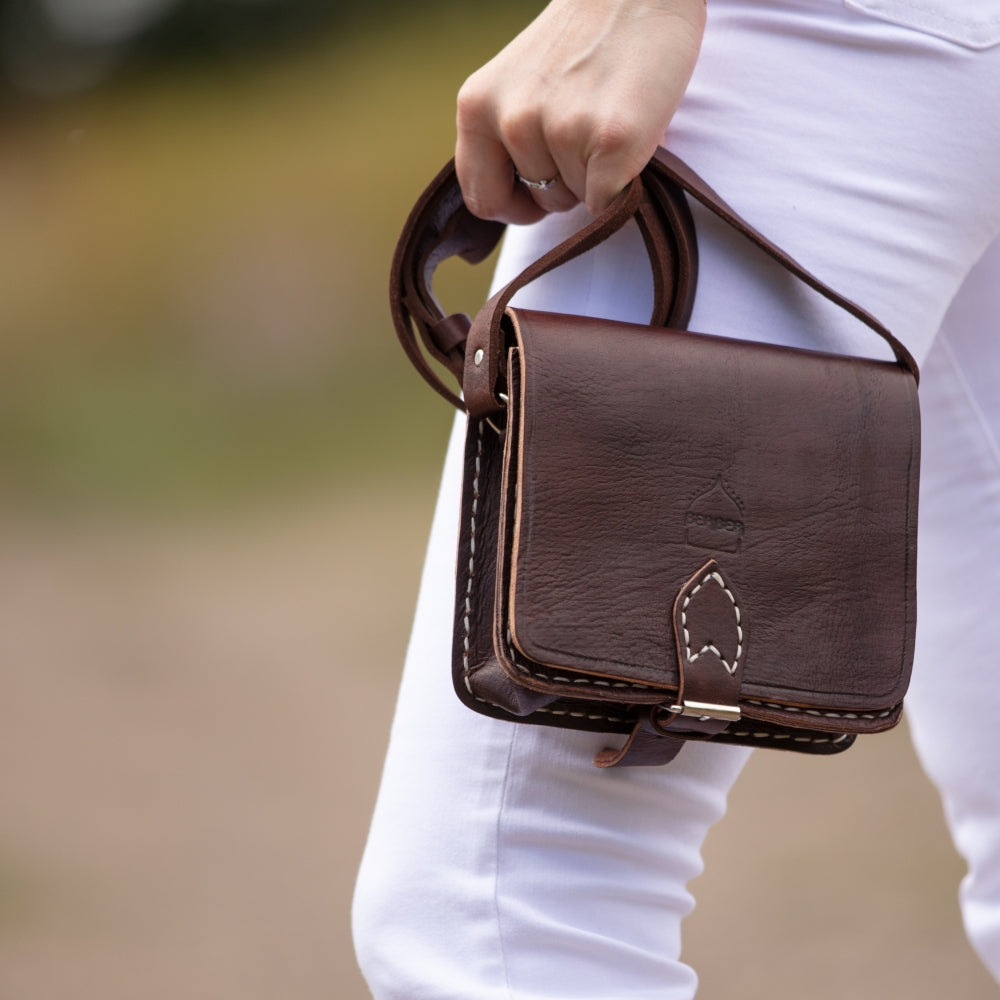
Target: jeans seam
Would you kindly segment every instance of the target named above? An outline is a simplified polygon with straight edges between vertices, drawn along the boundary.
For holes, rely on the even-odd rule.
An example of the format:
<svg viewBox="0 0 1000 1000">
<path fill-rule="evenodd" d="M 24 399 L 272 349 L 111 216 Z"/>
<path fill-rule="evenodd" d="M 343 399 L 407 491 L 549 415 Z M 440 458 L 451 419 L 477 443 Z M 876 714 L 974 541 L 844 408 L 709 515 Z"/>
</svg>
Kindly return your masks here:
<svg viewBox="0 0 1000 1000">
<path fill-rule="evenodd" d="M 939 338 L 965 400 L 983 434 L 990 453 L 998 470 L 1000 470 L 1000 446 L 971 386 L 966 377 L 964 371 L 953 350 L 946 334 L 942 334 Z"/>
<path fill-rule="evenodd" d="M 502 830 L 507 799 L 514 744 L 518 728 L 516 724 L 510 724 L 511 732 L 507 747 L 507 755 L 500 793 L 495 830 L 495 847 L 493 904 L 497 933 L 497 941 L 500 965 L 502 971 L 504 988 L 508 1000 L 514 1000 L 514 993 L 511 986 L 507 960 L 507 951 L 504 941 L 503 921 L 499 896 L 501 869 Z"/>
</svg>

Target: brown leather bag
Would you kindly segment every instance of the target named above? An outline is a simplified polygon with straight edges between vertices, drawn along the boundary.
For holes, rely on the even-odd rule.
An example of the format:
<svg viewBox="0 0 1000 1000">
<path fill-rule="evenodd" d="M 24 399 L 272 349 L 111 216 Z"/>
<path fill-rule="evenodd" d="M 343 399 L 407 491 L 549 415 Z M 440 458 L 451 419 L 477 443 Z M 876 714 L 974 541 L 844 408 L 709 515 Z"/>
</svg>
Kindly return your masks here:
<svg viewBox="0 0 1000 1000">
<path fill-rule="evenodd" d="M 684 164 L 661 149 L 641 176 L 592 224 L 536 262 L 491 299 L 474 318 L 444 315 L 430 291 L 437 263 L 456 254 L 478 262 L 494 248 L 504 227 L 475 218 L 465 208 L 450 164 L 420 198 L 405 227 L 392 266 L 391 301 L 397 332 L 412 362 L 436 390 L 469 413 L 456 586 L 453 676 L 458 697 L 477 712 L 512 721 L 630 734 L 624 747 L 598 753 L 597 765 L 668 762 L 688 738 L 827 754 L 845 750 L 859 734 L 887 730 L 898 722 L 910 674 L 914 642 L 919 433 L 916 364 L 905 348 L 873 317 L 814 278 L 742 220 Z M 685 331 L 694 295 L 697 260 L 695 233 L 684 191 L 741 232 L 799 278 L 878 333 L 892 347 L 895 362 L 835 355 Z M 655 303 L 650 326 L 511 308 L 507 303 L 524 284 L 595 245 L 633 218 L 639 224 L 652 264 Z M 417 333 L 428 354 L 457 375 L 465 401 L 444 386 L 415 339 Z"/>
</svg>

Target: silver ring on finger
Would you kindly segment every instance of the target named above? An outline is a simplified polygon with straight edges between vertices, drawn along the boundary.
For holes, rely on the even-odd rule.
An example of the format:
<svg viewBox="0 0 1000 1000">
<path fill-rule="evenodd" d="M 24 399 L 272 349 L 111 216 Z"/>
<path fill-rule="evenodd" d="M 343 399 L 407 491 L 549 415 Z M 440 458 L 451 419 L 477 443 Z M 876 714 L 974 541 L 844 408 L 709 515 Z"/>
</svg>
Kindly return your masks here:
<svg viewBox="0 0 1000 1000">
<path fill-rule="evenodd" d="M 547 190 L 555 185 L 560 178 L 558 173 L 551 178 L 542 180 L 531 180 L 524 177 L 515 170 L 515 178 L 519 183 L 532 190 L 543 191 Z"/>
</svg>

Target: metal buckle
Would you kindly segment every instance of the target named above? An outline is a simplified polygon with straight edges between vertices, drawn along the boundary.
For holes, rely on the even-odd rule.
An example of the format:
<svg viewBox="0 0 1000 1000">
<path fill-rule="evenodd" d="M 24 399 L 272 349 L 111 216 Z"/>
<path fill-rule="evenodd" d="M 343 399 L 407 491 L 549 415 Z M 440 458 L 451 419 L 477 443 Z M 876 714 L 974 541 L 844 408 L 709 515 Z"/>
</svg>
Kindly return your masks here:
<svg viewBox="0 0 1000 1000">
<path fill-rule="evenodd" d="M 670 705 L 668 711 L 688 717 L 694 717 L 701 721 L 716 720 L 730 722 L 740 721 L 741 713 L 738 706 L 723 705 L 685 700 L 682 705 Z"/>
<path fill-rule="evenodd" d="M 505 434 L 505 430 L 498 426 L 490 417 L 486 417 L 486 423 L 502 438 Z M 498 393 L 498 398 L 505 406 L 509 406 L 509 398 L 507 394 L 503 393 Z"/>
</svg>

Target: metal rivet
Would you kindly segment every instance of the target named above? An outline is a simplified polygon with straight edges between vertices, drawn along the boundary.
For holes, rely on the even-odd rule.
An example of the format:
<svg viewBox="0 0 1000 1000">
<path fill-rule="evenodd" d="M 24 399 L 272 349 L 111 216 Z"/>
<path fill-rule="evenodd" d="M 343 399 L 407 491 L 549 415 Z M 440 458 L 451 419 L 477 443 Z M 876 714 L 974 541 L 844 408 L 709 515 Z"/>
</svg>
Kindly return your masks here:
<svg viewBox="0 0 1000 1000">
<path fill-rule="evenodd" d="M 484 352 L 482 348 L 477 349 L 474 355 L 474 363 L 476 367 L 480 367 L 482 365 L 484 358 Z"/>
</svg>

